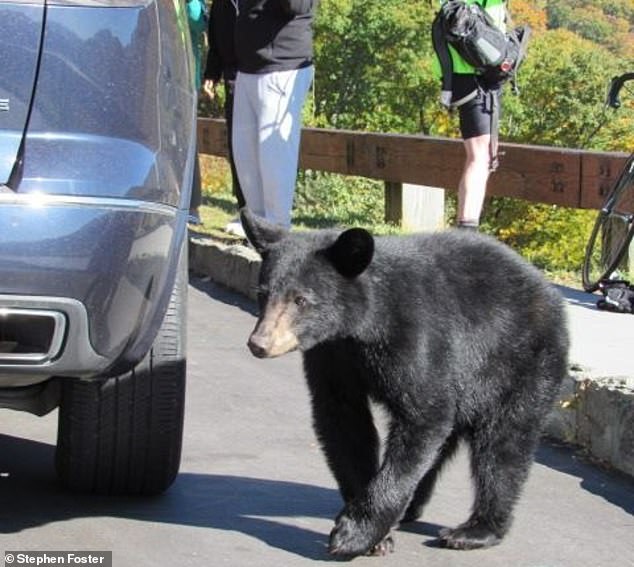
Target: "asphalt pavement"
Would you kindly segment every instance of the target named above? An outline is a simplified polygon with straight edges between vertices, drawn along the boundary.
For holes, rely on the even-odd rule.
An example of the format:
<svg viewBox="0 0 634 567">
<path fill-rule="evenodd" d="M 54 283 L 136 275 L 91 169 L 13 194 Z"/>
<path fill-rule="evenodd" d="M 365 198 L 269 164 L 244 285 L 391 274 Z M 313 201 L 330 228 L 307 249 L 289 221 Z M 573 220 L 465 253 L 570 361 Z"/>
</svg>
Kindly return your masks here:
<svg viewBox="0 0 634 567">
<path fill-rule="evenodd" d="M 597 300 L 603 296 L 599 294 L 592 294 L 570 287 L 558 286 L 567 303 L 571 341 L 570 359 L 574 363 L 587 369 L 594 375 L 598 377 L 610 376 L 623 378 L 629 386 L 630 391 L 634 389 L 634 316 L 599 310 L 596 305 Z"/>
<path fill-rule="evenodd" d="M 57 413 L 41 418 L 0 409 L 0 550 L 112 550 L 114 567 L 185 566 L 205 567 L 228 566 L 293 567 L 331 562 L 326 550 L 328 534 L 342 503 L 311 429 L 308 394 L 302 377 L 300 357 L 296 353 L 274 360 L 255 360 L 246 349 L 246 339 L 255 321 L 254 304 L 243 296 L 202 279 L 193 279 L 189 292 L 189 368 L 185 436 L 181 473 L 172 487 L 162 496 L 148 499 L 71 496 L 57 486 L 52 468 Z M 632 478 L 595 466 L 567 446 L 543 442 L 516 512 L 514 525 L 502 545 L 486 550 L 460 552 L 437 548 L 434 544 L 438 529 L 460 523 L 468 516 L 472 496 L 466 456 L 462 451 L 445 472 L 422 520 L 396 532 L 396 551 L 385 558 L 355 558 L 353 565 L 452 567 L 633 567 L 634 563 L 634 485 Z"/>
</svg>

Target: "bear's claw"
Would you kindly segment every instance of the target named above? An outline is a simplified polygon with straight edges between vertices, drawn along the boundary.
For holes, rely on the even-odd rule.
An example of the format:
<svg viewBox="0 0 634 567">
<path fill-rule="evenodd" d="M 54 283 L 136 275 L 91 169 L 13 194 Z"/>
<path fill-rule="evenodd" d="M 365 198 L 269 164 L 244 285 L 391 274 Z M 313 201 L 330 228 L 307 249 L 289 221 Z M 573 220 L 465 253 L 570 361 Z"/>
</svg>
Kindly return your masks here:
<svg viewBox="0 0 634 567">
<path fill-rule="evenodd" d="M 394 550 L 394 542 L 392 537 L 388 535 L 375 544 L 376 538 L 371 526 L 361 526 L 344 513 L 338 518 L 337 522 L 330 535 L 329 553 L 341 557 L 354 557 L 363 555 L 372 556 L 384 556 L 390 553 Z"/>
</svg>

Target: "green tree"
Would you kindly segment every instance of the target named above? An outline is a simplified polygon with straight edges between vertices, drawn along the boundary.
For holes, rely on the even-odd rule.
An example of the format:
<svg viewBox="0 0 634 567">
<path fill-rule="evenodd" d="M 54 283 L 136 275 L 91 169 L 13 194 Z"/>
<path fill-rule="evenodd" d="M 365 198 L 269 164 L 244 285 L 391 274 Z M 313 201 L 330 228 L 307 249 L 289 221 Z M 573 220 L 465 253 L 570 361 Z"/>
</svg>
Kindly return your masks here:
<svg viewBox="0 0 634 567">
<path fill-rule="evenodd" d="M 630 31 L 634 25 L 634 2 L 627 0 L 548 0 L 547 5 L 548 26 L 553 29 L 561 28 L 570 30 L 584 38 L 595 42 L 610 49 L 613 53 L 630 58 L 634 55 L 634 40 L 631 35 Z"/>
<path fill-rule="evenodd" d="M 316 72 L 315 91 L 315 110 L 320 123 L 338 128 L 365 129 L 379 131 L 417 132 L 423 130 L 423 111 L 430 97 L 437 97 L 436 83 L 431 75 L 428 62 L 431 51 L 429 36 L 432 13 L 431 7 L 427 3 L 407 2 L 400 0 L 323 0 L 320 5 L 315 31 Z"/>
<path fill-rule="evenodd" d="M 529 55 L 520 72 L 521 95 L 517 98 L 507 93 L 504 99 L 504 115 L 501 125 L 501 137 L 509 141 L 532 144 L 580 148 L 606 149 L 612 145 L 611 136 L 612 128 L 609 124 L 594 136 L 590 136 L 603 119 L 603 110 L 607 86 L 611 78 L 627 69 L 626 61 L 610 55 L 608 50 L 567 30 L 555 29 L 536 36 L 530 46 Z"/>
<path fill-rule="evenodd" d="M 624 109 L 618 112 L 604 110 L 606 88 L 613 76 L 632 70 L 632 39 L 628 31 L 633 23 L 634 0 L 512 0 L 514 24 L 529 23 L 533 30 L 528 57 L 520 72 L 520 97 L 515 97 L 506 88 L 501 125 L 501 140 L 532 144 L 612 150 L 628 150 L 634 146 L 634 130 L 630 111 L 634 106 L 634 97 L 624 96 Z M 438 102 L 439 84 L 431 69 L 433 54 L 430 31 L 435 9 L 431 3 L 396 0 L 321 0 L 318 19 L 315 26 L 316 74 L 313 124 L 329 127 L 452 136 L 459 137 L 456 115 L 447 113 Z M 485 211 L 484 224 L 487 230 L 511 245 L 540 267 L 575 270 L 581 265 L 585 243 L 595 213 L 508 199 L 491 199 Z M 312 172 L 306 183 L 306 200 L 316 206 L 327 206 L 332 216 L 344 221 L 344 210 L 354 206 L 356 201 L 337 198 L 336 181 L 329 180 L 327 194 L 318 194 L 317 189 L 324 183 Z M 363 204 L 366 210 L 382 209 L 378 190 L 376 204 L 372 205 L 373 193 L 370 189 Z"/>
</svg>

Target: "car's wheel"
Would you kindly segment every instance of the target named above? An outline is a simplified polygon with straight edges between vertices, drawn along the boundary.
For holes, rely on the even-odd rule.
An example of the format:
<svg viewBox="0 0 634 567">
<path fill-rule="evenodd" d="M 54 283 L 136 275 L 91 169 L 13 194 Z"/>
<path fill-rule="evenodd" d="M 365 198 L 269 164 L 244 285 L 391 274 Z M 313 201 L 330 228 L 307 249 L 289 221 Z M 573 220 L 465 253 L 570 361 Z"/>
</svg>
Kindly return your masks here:
<svg viewBox="0 0 634 567">
<path fill-rule="evenodd" d="M 168 488 L 175 478 L 179 468 L 182 442 L 186 372 L 185 342 L 186 338 L 187 251 L 185 246 L 167 312 L 151 349 L 144 359 L 130 372 L 102 380 L 63 380 L 59 417 L 56 468 L 62 483 L 71 490 L 105 494 L 157 494 Z"/>
</svg>

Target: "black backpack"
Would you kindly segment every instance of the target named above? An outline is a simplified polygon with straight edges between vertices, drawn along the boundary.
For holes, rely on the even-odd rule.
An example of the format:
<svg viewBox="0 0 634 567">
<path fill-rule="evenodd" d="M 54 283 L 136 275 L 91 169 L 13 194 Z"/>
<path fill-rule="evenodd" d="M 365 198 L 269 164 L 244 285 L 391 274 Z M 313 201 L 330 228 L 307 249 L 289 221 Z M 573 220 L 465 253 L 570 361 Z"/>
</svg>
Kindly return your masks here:
<svg viewBox="0 0 634 567">
<path fill-rule="evenodd" d="M 529 26 L 519 26 L 506 33 L 500 30 L 486 11 L 486 0 L 481 4 L 468 4 L 463 0 L 449 0 L 443 3 L 435 18 L 432 27 L 432 36 L 434 48 L 439 58 L 443 74 L 443 91 L 451 91 L 452 61 L 447 45 L 451 45 L 484 79 L 487 84 L 500 85 L 510 80 L 517 93 L 517 72 L 525 57 L 531 30 Z"/>
<path fill-rule="evenodd" d="M 598 309 L 620 313 L 634 313 L 634 289 L 626 280 L 606 280 L 599 283 L 599 289 L 602 293 L 603 297 L 597 300 L 596 304 Z"/>
</svg>

